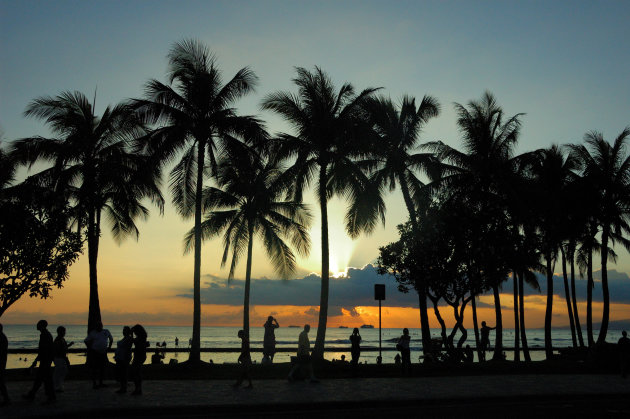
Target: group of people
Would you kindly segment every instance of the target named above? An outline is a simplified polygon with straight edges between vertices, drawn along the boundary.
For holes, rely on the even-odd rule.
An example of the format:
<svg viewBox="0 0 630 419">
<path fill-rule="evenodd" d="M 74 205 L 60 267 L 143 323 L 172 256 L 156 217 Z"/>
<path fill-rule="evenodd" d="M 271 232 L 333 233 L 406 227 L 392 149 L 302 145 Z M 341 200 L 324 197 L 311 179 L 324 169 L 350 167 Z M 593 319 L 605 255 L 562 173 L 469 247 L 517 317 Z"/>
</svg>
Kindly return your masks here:
<svg viewBox="0 0 630 419">
<path fill-rule="evenodd" d="M 64 391 L 64 382 L 70 363 L 68 356 L 68 349 L 75 343 L 65 341 L 66 329 L 63 325 L 57 328 L 57 335 L 54 340 L 48 329 L 48 324 L 46 320 L 41 320 L 35 325 L 40 334 L 37 355 L 29 369 L 33 370 L 40 363 L 36 371 L 33 386 L 22 398 L 33 401 L 38 390 L 43 384 L 46 397 L 44 404 L 56 403 L 56 394 Z M 115 393 L 126 393 L 127 387 L 129 365 L 131 364 L 131 374 L 135 384 L 134 395 L 142 395 L 142 388 L 141 367 L 146 359 L 146 350 L 149 345 L 146 330 L 138 324 L 130 328 L 126 325 L 123 329 L 123 338 L 118 341 L 114 357 L 116 363 L 120 387 Z M 92 379 L 94 389 L 108 387 L 103 381 L 105 368 L 108 362 L 107 353 L 112 346 L 114 340 L 111 334 L 99 321 L 83 342 L 87 345 L 87 363 Z M 5 382 L 5 376 L 8 348 L 8 340 L 0 323 L 0 393 L 3 399 L 0 406 L 9 404 L 10 400 Z"/>
</svg>

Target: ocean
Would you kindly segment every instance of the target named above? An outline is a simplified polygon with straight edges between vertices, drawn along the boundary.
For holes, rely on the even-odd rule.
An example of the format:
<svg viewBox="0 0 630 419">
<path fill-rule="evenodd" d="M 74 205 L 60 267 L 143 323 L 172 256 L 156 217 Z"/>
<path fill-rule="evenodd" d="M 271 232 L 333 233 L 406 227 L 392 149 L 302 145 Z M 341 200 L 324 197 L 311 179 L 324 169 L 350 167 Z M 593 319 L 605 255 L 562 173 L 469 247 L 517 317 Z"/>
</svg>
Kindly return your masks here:
<svg viewBox="0 0 630 419">
<path fill-rule="evenodd" d="M 182 326 L 146 326 L 150 347 L 155 349 L 156 343 L 166 342 L 167 348 L 180 348 L 186 350 L 192 333 L 192 327 Z M 201 327 L 201 348 L 240 348 L 240 342 L 237 336 L 238 327 Z M 9 349 L 37 349 L 39 334 L 34 325 L 10 325 L 4 325 L 4 331 L 9 341 Z M 328 328 L 326 335 L 326 360 L 339 359 L 343 355 L 350 359 L 350 337 L 353 328 Z M 401 328 L 383 328 L 382 333 L 383 363 L 393 363 L 396 354 L 395 345 L 402 332 Z M 297 349 L 297 337 L 303 328 L 281 327 L 276 330 L 277 348 Z M 67 325 L 66 342 L 74 342 L 73 350 L 86 348 L 83 342 L 86 335 L 86 327 L 82 325 Z M 202 361 L 220 363 L 235 363 L 238 357 L 238 352 L 218 353 L 201 352 Z M 552 330 L 553 348 L 564 348 L 572 345 L 570 330 L 562 328 Z M 378 349 L 379 335 L 378 327 L 373 329 L 359 329 L 362 339 L 361 348 L 373 347 Z M 422 352 L 420 329 L 409 329 L 411 338 L 411 361 L 417 363 Z M 9 354 L 7 368 L 19 368 L 28 367 L 34 358 L 34 354 L 17 354 Z M 544 348 L 544 329 L 528 329 L 527 333 L 529 348 Z M 264 327 L 252 327 L 250 331 L 252 349 L 262 348 Z M 109 325 L 104 327 L 109 329 L 114 338 L 114 349 L 118 340 L 122 338 L 122 325 Z M 168 363 L 171 358 L 181 361 L 186 361 L 189 355 L 185 352 L 167 352 L 164 362 Z M 504 329 L 503 338 L 504 346 L 512 347 L 514 343 L 514 329 Z M 361 353 L 361 362 L 376 363 L 377 352 L 365 352 Z M 293 352 L 277 352 L 273 362 L 289 362 Z M 82 354 L 69 354 L 71 364 L 85 363 L 85 356 Z M 531 351 L 532 359 L 539 360 L 544 358 L 544 351 Z M 608 340 L 616 342 L 620 331 L 610 330 Z M 309 334 L 312 348 L 316 336 L 317 328 L 312 328 Z M 471 328 L 466 343 L 474 347 L 474 334 Z M 262 356 L 260 352 L 252 353 L 253 360 L 259 363 Z M 51 333 L 56 336 L 56 324 L 48 326 Z M 513 351 L 505 350 L 507 359 L 513 359 Z M 439 337 L 439 330 L 432 329 L 432 337 Z M 492 345 L 495 339 L 494 331 L 490 335 Z M 175 346 L 175 337 L 179 338 L 179 346 Z M 108 355 L 113 363 L 113 352 Z"/>
</svg>

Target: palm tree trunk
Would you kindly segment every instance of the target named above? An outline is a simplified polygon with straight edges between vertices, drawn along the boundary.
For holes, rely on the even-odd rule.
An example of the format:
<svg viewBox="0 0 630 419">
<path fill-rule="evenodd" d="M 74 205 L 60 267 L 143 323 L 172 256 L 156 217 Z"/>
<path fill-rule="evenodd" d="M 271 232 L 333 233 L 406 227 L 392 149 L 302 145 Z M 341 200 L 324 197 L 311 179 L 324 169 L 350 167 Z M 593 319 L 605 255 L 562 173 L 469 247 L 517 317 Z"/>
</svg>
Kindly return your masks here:
<svg viewBox="0 0 630 419">
<path fill-rule="evenodd" d="M 420 302 L 419 307 L 420 313 L 423 353 L 426 357 L 430 352 L 431 342 L 431 337 L 428 319 L 428 315 L 426 299 L 426 291 L 419 291 L 419 298 Z M 399 181 L 404 200 L 409 214 L 414 234 L 419 235 L 419 229 L 415 207 L 410 195 L 407 183 L 404 176 L 404 171 L 400 171 L 398 174 Z"/>
<path fill-rule="evenodd" d="M 608 249 L 608 243 L 610 231 L 610 227 L 604 224 L 601 241 L 601 275 L 602 283 L 603 305 L 603 310 L 601 326 L 597 342 L 599 344 L 605 343 L 609 321 L 610 299 L 608 282 L 607 271 Z"/>
<path fill-rule="evenodd" d="M 250 296 L 251 274 L 252 263 L 253 245 L 253 230 L 251 224 L 249 228 L 248 253 L 247 258 L 246 273 L 244 295 L 243 326 L 243 330 L 245 335 L 249 340 L 249 306 Z"/>
<path fill-rule="evenodd" d="M 446 348 L 448 337 L 447 339 L 446 325 L 444 320 L 443 319 L 439 310 L 439 298 L 433 298 L 428 294 L 429 298 L 432 302 L 434 313 L 439 324 L 440 324 L 442 341 L 443 341 L 443 344 Z"/>
<path fill-rule="evenodd" d="M 98 289 L 97 266 L 100 230 L 98 223 L 97 210 L 92 208 L 89 213 L 87 237 L 88 243 L 89 280 L 90 285 L 89 294 L 88 330 L 88 333 L 96 328 L 96 324 L 102 322 L 100 309 L 100 305 Z"/>
<path fill-rule="evenodd" d="M 589 250 L 587 256 L 587 334 L 588 344 L 590 348 L 594 343 L 593 329 L 592 316 L 592 293 L 594 285 L 593 276 L 592 251 L 593 250 Z"/>
<path fill-rule="evenodd" d="M 482 360 L 480 346 L 480 341 L 478 323 L 477 315 L 476 300 L 477 296 L 473 295 L 471 300 L 473 317 L 473 323 L 475 339 L 475 345 L 477 352 L 478 360 Z"/>
<path fill-rule="evenodd" d="M 320 297 L 320 302 L 319 319 L 315 345 L 312 355 L 314 359 L 319 360 L 323 359 L 324 351 L 327 319 L 329 292 L 329 253 L 328 230 L 327 201 L 326 186 L 327 184 L 326 165 L 321 165 L 320 168 L 318 192 L 319 196 L 321 216 L 321 236 L 322 258 L 321 290 Z"/>
<path fill-rule="evenodd" d="M 584 347 L 584 343 L 581 326 L 579 319 L 577 304 L 576 292 L 575 279 L 575 246 L 573 246 L 569 252 L 570 262 L 571 289 L 572 297 L 572 301 L 573 313 L 575 322 L 575 326 L 580 347 Z"/>
<path fill-rule="evenodd" d="M 502 345 L 502 316 L 500 299 L 498 285 L 493 285 L 493 291 L 495 307 L 496 326 L 495 339 L 495 345 L 493 357 L 494 360 L 503 360 Z"/>
<path fill-rule="evenodd" d="M 193 303 L 193 324 L 191 348 L 189 356 L 189 362 L 194 363 L 200 362 L 200 335 L 201 313 L 200 290 L 201 252 L 202 243 L 201 230 L 202 201 L 203 179 L 203 175 L 205 156 L 205 141 L 201 140 L 198 142 L 197 159 L 197 172 L 194 223 L 194 238 L 195 242 L 194 253 Z"/>
<path fill-rule="evenodd" d="M 425 357 L 431 353 L 431 337 L 427 309 L 427 299 L 426 292 L 423 290 L 418 291 L 421 327 L 423 354 Z"/>
<path fill-rule="evenodd" d="M 566 258 L 565 252 L 563 247 L 561 245 L 562 266 L 563 272 L 563 276 L 565 295 L 569 317 L 572 339 L 573 347 L 577 349 L 577 342 L 573 312 L 571 302 L 571 298 L 570 293 L 567 273 Z"/>
<path fill-rule="evenodd" d="M 546 258 L 547 291 L 547 301 L 545 315 L 545 329 L 544 333 L 545 347 L 546 359 L 548 360 L 552 358 L 553 352 L 551 334 L 552 312 L 553 304 L 553 274 L 551 264 L 552 255 L 548 253 L 545 258 Z"/>
<path fill-rule="evenodd" d="M 519 320 L 519 304 L 518 295 L 519 297 L 518 288 L 518 282 L 517 275 L 514 269 L 512 273 L 513 277 L 513 293 L 514 315 L 514 340 L 515 338 L 514 347 L 514 362 L 520 362 L 520 352 L 519 341 L 520 337 Z"/>
<path fill-rule="evenodd" d="M 526 362 L 531 362 L 531 357 L 528 349 L 528 345 L 527 341 L 525 324 L 524 307 L 524 281 L 523 274 L 518 275 L 519 279 L 519 302 L 520 326 L 521 342 L 523 350 L 523 355 Z"/>
</svg>

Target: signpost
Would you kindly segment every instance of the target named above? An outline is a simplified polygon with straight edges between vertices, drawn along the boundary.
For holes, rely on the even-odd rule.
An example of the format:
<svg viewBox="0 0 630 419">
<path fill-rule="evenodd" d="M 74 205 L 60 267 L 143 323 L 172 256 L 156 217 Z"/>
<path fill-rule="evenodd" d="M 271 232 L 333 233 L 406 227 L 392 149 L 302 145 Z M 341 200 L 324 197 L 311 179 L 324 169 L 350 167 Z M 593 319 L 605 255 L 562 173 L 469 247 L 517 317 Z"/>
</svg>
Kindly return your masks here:
<svg viewBox="0 0 630 419">
<path fill-rule="evenodd" d="M 382 360 L 382 350 L 381 327 L 381 304 L 382 300 L 385 300 L 385 284 L 375 284 L 374 287 L 375 300 L 379 300 L 379 353 L 378 364 L 381 364 Z"/>
</svg>

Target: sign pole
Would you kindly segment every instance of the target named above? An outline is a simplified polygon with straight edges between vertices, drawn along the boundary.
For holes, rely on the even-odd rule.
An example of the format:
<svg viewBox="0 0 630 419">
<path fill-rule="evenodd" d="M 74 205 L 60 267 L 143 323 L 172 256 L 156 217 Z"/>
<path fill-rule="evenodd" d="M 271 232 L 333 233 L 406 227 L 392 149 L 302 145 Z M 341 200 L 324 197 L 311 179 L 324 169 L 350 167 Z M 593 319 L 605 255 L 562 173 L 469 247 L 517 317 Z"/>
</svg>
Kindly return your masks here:
<svg viewBox="0 0 630 419">
<path fill-rule="evenodd" d="M 381 301 L 379 298 L 379 356 L 382 361 L 382 352 L 381 354 L 382 349 L 381 330 Z"/>
<path fill-rule="evenodd" d="M 375 299 L 379 301 L 379 355 L 377 359 L 377 364 L 381 365 L 382 361 L 382 336 L 381 310 L 382 302 L 385 298 L 385 284 L 374 284 Z"/>
</svg>

